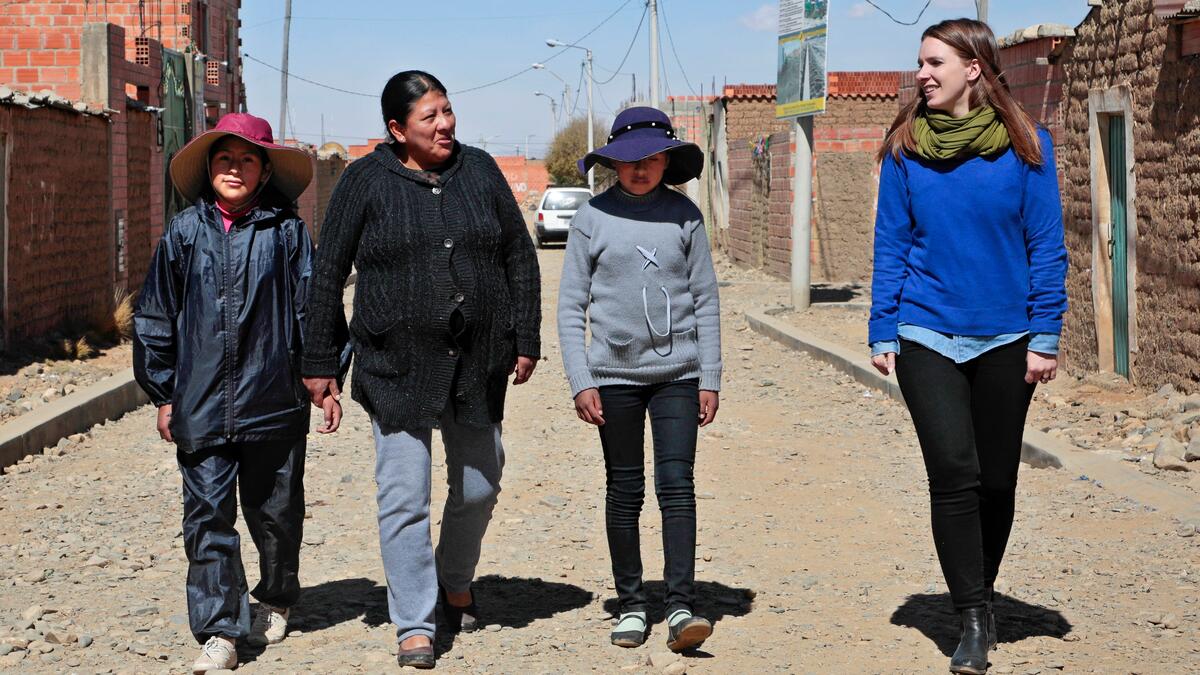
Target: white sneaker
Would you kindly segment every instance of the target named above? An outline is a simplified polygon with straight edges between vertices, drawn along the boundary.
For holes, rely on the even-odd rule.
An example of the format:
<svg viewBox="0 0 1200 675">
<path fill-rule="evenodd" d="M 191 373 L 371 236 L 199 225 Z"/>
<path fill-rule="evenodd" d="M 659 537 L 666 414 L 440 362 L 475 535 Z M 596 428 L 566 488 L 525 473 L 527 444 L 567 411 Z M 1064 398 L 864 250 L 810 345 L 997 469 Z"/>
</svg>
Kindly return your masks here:
<svg viewBox="0 0 1200 675">
<path fill-rule="evenodd" d="M 248 638 L 248 642 L 253 645 L 260 646 L 279 643 L 285 638 L 291 609 L 279 609 L 260 602 Z"/>
<path fill-rule="evenodd" d="M 218 636 L 213 636 L 203 646 L 201 654 L 194 662 L 192 667 L 195 674 L 206 673 L 211 670 L 232 669 L 236 667 L 238 663 L 235 642 Z"/>
</svg>

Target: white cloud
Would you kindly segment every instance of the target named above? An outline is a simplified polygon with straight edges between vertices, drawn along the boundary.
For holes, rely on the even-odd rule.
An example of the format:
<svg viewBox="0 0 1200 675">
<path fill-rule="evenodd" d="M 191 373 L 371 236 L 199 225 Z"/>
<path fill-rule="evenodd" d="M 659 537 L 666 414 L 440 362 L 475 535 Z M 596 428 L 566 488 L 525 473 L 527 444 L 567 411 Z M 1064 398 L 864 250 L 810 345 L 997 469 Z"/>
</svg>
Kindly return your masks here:
<svg viewBox="0 0 1200 675">
<path fill-rule="evenodd" d="M 849 18 L 861 18 L 866 16 L 871 13 L 873 8 L 867 2 L 859 2 L 850 7 L 849 13 Z"/>
<path fill-rule="evenodd" d="M 738 17 L 741 24 L 754 31 L 767 32 L 774 32 L 777 26 L 778 12 L 777 6 L 773 4 L 764 4 L 752 12 Z"/>
</svg>

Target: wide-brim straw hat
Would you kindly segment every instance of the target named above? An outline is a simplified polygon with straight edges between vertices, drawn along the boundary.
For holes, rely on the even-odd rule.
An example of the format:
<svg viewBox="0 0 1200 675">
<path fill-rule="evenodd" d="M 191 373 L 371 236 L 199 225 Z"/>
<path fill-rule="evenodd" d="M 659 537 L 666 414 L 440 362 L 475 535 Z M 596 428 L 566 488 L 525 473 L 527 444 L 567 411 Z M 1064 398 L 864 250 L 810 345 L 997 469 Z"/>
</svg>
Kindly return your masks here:
<svg viewBox="0 0 1200 675">
<path fill-rule="evenodd" d="M 189 141 L 170 161 L 170 176 L 177 190 L 190 202 L 196 200 L 212 182 L 209 173 L 209 153 L 212 145 L 226 136 L 235 136 L 264 150 L 271 164 L 271 174 L 268 182 L 288 199 L 294 201 L 300 196 L 311 181 L 313 174 L 312 159 L 301 149 L 274 144 L 271 125 L 264 119 L 245 113 L 231 113 L 222 117 L 214 127 Z"/>
<path fill-rule="evenodd" d="M 606 145 L 594 150 L 578 161 L 580 172 L 584 174 L 597 163 L 612 169 L 612 162 L 635 162 L 661 152 L 669 152 L 671 161 L 664 173 L 663 182 L 673 185 L 681 184 L 699 177 L 703 171 L 704 159 L 703 152 L 696 144 L 679 140 L 668 116 L 656 108 L 645 106 L 635 106 L 622 111 L 615 119 Z"/>
</svg>

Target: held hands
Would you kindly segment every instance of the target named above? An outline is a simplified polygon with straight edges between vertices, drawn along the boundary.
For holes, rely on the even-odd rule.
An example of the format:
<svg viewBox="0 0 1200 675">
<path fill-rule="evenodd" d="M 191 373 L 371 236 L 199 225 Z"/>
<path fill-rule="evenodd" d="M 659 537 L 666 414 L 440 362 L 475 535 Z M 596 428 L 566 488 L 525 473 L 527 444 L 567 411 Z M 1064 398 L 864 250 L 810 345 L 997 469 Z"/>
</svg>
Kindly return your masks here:
<svg viewBox="0 0 1200 675">
<path fill-rule="evenodd" d="M 339 428 L 342 417 L 342 410 L 340 404 L 341 392 L 335 378 L 313 377 L 305 377 L 302 382 L 310 395 L 310 399 L 314 406 L 323 409 L 323 423 L 317 427 L 316 432 L 324 434 L 333 433 Z"/>
<path fill-rule="evenodd" d="M 1030 351 L 1027 354 L 1027 371 L 1024 379 L 1027 384 L 1041 383 L 1045 384 L 1056 378 L 1057 366 L 1057 354 L 1046 354 Z"/>
<path fill-rule="evenodd" d="M 532 375 L 537 364 L 537 360 L 526 356 L 518 356 L 516 361 L 510 369 L 509 374 L 516 374 L 512 384 L 519 385 L 528 381 Z"/>
<path fill-rule="evenodd" d="M 871 361 L 873 366 L 882 374 L 886 376 L 891 374 L 895 369 L 895 360 L 896 354 L 893 352 L 887 352 L 872 356 Z"/>
<path fill-rule="evenodd" d="M 169 426 L 171 419 L 173 405 L 169 404 L 158 407 L 157 422 L 157 430 L 161 438 L 168 442 L 173 442 L 173 438 Z"/>
</svg>

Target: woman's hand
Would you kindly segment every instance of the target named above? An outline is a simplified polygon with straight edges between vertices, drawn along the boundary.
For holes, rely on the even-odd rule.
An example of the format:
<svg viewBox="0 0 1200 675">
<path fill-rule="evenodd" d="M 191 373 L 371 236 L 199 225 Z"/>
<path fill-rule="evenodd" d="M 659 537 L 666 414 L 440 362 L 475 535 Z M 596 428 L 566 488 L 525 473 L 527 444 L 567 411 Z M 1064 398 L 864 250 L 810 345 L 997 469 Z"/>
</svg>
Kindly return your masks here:
<svg viewBox="0 0 1200 675">
<path fill-rule="evenodd" d="M 326 395 L 330 396 L 336 401 L 340 401 L 341 393 L 335 378 L 317 377 L 305 377 L 301 380 L 309 393 L 312 404 L 316 407 L 324 407 L 324 402 Z"/>
<path fill-rule="evenodd" d="M 699 426 L 704 427 L 713 421 L 717 412 L 719 405 L 719 394 L 715 391 L 701 390 L 699 393 Z"/>
<path fill-rule="evenodd" d="M 173 442 L 173 438 L 169 426 L 171 419 L 173 407 L 171 403 L 158 407 L 157 422 L 157 430 L 162 439 L 168 442 Z"/>
<path fill-rule="evenodd" d="M 895 369 L 895 352 L 886 352 L 872 356 L 871 361 L 873 366 L 882 374 L 886 376 L 891 374 Z"/>
<path fill-rule="evenodd" d="M 597 388 L 589 388 L 580 392 L 575 397 L 575 405 L 578 417 L 585 422 L 599 426 L 604 425 L 603 413 L 599 393 Z"/>
<path fill-rule="evenodd" d="M 1046 354 L 1030 351 L 1027 354 L 1027 371 L 1024 379 L 1027 384 L 1041 383 L 1045 384 L 1051 381 L 1056 377 L 1057 365 L 1057 354 Z"/>
<path fill-rule="evenodd" d="M 512 384 L 519 385 L 528 381 L 536 368 L 537 360 L 526 356 L 518 356 L 516 361 L 510 370 L 510 374 L 517 373 Z"/>
</svg>

